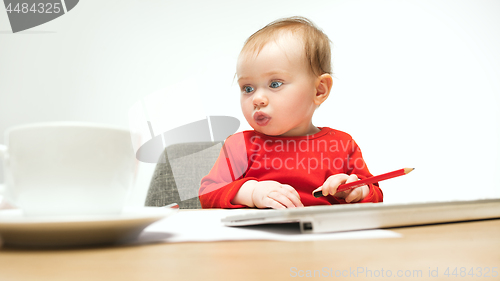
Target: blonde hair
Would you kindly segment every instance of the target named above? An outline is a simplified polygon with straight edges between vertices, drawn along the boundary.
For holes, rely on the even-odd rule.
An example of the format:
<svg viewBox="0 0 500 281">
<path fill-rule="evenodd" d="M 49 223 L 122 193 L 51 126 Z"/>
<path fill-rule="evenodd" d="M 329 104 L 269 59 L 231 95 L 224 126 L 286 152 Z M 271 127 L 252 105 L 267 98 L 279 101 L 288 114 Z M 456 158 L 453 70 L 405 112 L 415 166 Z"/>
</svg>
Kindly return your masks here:
<svg viewBox="0 0 500 281">
<path fill-rule="evenodd" d="M 306 59 L 309 63 L 312 73 L 318 76 L 327 73 L 332 75 L 330 41 L 326 34 L 325 34 L 309 20 L 307 18 L 295 16 L 297 17 L 282 18 L 272 22 L 259 30 L 253 34 L 246 40 L 241 52 L 256 52 L 257 55 L 267 43 L 272 40 L 276 41 L 283 33 L 287 31 L 293 34 L 298 33 L 300 34 L 300 39 L 303 41 Z"/>
</svg>

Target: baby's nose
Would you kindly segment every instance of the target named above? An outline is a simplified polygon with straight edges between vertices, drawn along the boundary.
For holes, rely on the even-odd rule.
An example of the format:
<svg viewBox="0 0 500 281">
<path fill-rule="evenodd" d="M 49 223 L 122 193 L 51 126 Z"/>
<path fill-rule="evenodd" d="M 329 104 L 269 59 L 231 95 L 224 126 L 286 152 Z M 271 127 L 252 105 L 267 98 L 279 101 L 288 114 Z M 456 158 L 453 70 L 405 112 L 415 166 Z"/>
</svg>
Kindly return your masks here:
<svg viewBox="0 0 500 281">
<path fill-rule="evenodd" d="M 257 92 L 256 92 L 253 97 L 253 103 L 255 107 L 260 107 L 267 106 L 268 102 L 267 96 L 261 91 Z"/>
</svg>

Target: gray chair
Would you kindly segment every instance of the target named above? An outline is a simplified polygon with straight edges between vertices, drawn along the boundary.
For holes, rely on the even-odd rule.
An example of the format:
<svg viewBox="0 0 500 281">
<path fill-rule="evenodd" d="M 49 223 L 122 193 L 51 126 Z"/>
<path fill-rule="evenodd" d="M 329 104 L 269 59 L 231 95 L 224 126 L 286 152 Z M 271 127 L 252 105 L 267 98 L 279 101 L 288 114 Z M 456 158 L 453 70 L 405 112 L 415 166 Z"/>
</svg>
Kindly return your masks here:
<svg viewBox="0 0 500 281">
<path fill-rule="evenodd" d="M 198 197 L 198 193 L 201 179 L 208 174 L 216 160 L 222 147 L 222 142 L 204 142 L 200 143 L 186 143 L 176 144 L 169 146 L 163 151 L 157 164 L 147 193 L 145 206 L 164 206 L 173 203 L 178 203 L 181 209 L 200 209 L 201 205 Z"/>
</svg>

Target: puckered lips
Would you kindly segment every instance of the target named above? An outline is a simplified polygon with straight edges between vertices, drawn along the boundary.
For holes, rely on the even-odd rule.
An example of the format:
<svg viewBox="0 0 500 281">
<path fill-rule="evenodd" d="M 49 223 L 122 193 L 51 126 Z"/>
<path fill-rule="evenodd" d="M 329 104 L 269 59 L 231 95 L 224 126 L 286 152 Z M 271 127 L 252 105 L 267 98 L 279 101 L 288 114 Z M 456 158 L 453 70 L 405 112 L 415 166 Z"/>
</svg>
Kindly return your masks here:
<svg viewBox="0 0 500 281">
<path fill-rule="evenodd" d="M 271 117 L 267 114 L 261 111 L 256 111 L 253 116 L 254 120 L 257 124 L 257 125 L 262 126 L 266 126 L 269 122 L 271 119 Z"/>
</svg>

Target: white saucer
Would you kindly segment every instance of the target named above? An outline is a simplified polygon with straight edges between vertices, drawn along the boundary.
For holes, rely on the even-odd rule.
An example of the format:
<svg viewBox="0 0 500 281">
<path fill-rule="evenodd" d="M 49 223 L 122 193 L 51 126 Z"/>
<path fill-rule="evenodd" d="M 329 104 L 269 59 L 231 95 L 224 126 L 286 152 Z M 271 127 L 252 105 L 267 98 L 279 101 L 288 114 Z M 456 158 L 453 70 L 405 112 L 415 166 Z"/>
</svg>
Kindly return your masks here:
<svg viewBox="0 0 500 281">
<path fill-rule="evenodd" d="M 125 208 L 121 214 L 113 215 L 92 216 L 56 217 L 25 217 L 20 209 L 0 210 L 0 240 L 5 245 L 11 246 L 36 247 L 50 247 L 73 246 L 96 245 L 119 243 L 135 238 L 141 233 L 144 228 L 152 223 L 175 213 L 177 209 L 164 208 L 158 207 L 141 207 L 139 208 Z"/>
</svg>

